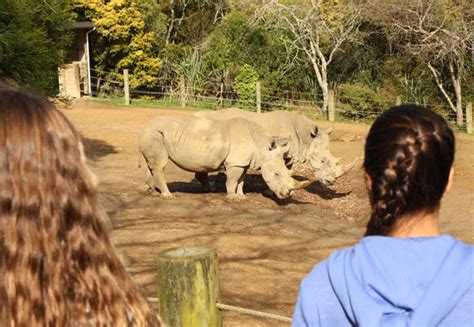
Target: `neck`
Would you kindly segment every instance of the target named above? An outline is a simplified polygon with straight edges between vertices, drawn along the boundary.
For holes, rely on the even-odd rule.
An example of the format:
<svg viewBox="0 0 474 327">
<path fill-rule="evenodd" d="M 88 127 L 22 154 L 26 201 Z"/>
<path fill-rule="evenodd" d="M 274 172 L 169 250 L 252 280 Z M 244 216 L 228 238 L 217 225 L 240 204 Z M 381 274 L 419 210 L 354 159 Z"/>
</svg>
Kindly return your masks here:
<svg viewBox="0 0 474 327">
<path fill-rule="evenodd" d="M 431 213 L 422 212 L 415 214 L 402 216 L 396 222 L 388 236 L 393 237 L 405 238 L 418 237 L 435 237 L 440 236 L 439 219 L 439 211 L 437 210 Z"/>
</svg>

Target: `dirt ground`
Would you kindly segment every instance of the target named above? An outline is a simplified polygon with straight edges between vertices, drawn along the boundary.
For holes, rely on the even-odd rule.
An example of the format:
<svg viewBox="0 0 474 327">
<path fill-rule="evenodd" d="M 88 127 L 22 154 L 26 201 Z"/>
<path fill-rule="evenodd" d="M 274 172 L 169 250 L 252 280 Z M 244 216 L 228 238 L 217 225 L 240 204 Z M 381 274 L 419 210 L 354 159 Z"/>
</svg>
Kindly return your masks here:
<svg viewBox="0 0 474 327">
<path fill-rule="evenodd" d="M 82 100 L 75 103 L 72 109 L 63 111 L 82 134 L 88 158 L 100 181 L 100 200 L 113 221 L 112 239 L 122 256 L 129 271 L 148 297 L 157 297 L 156 255 L 159 251 L 178 246 L 205 245 L 213 248 L 218 252 L 221 295 L 222 303 L 284 315 L 291 317 L 301 279 L 320 261 L 337 248 L 350 247 L 362 237 L 369 212 L 361 169 L 354 169 L 327 189 L 317 183 L 304 190 L 298 190 L 291 200 L 278 201 L 262 195 L 264 184 L 258 175 L 251 175 L 246 178 L 246 200 L 239 203 L 226 202 L 222 175 L 211 178 L 217 185 L 217 193 L 201 194 L 199 182 L 193 180 L 193 175 L 172 165 L 167 166 L 166 174 L 170 189 L 176 196 L 176 200 L 165 200 L 147 195 L 145 185 L 146 171 L 145 164 L 138 168 L 138 136 L 144 124 L 152 117 L 176 113 L 180 109 L 143 109 L 112 106 Z M 457 135 L 456 177 L 453 189 L 443 202 L 441 217 L 442 231 L 469 243 L 474 243 L 473 167 L 474 163 L 474 137 Z M 342 156 L 345 163 L 363 154 L 363 139 L 368 129 L 367 125 L 335 123 L 331 150 L 335 156 Z M 224 326 L 285 326 L 275 321 L 251 317 L 236 313 L 223 312 Z M 329 126 L 324 121 L 319 126 Z"/>
</svg>

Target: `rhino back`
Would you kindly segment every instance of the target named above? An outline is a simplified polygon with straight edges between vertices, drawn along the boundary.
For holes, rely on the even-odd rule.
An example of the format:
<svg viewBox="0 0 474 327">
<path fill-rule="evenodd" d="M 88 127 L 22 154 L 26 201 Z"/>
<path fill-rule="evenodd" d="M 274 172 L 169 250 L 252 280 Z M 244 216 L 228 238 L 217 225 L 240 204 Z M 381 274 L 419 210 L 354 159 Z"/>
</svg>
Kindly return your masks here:
<svg viewBox="0 0 474 327">
<path fill-rule="evenodd" d="M 170 116 L 157 118 L 152 125 L 155 130 L 163 135 L 163 142 L 169 157 L 175 164 L 183 169 L 194 172 L 207 172 L 220 170 L 226 158 L 229 151 L 229 146 L 228 137 L 226 131 L 222 129 L 218 123 L 210 120 L 189 116 Z"/>
<path fill-rule="evenodd" d="M 315 125 L 312 121 L 305 117 L 295 113 L 281 110 L 262 113 L 261 114 L 236 108 L 227 108 L 227 109 L 203 111 L 196 113 L 203 117 L 215 120 L 221 120 L 235 118 L 243 118 L 259 125 L 263 130 L 266 135 L 270 137 L 291 138 L 289 153 L 288 156 L 299 161 L 305 158 L 312 140 L 311 135 Z"/>
<path fill-rule="evenodd" d="M 216 120 L 224 120 L 236 118 L 240 118 L 245 119 L 256 122 L 257 118 L 257 113 L 251 112 L 237 108 L 230 108 L 215 110 L 208 110 L 200 111 L 194 114 L 195 116 L 205 118 Z"/>
</svg>

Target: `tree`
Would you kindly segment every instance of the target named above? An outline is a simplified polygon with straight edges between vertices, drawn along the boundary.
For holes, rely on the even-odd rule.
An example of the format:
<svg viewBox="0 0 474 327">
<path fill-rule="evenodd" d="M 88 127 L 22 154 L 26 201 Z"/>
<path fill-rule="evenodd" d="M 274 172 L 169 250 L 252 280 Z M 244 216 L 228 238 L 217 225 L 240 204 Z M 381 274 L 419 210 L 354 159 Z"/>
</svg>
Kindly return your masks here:
<svg viewBox="0 0 474 327">
<path fill-rule="evenodd" d="M 38 92 L 50 95 L 56 95 L 58 91 L 58 66 L 64 62 L 69 47 L 72 40 L 72 34 L 70 28 L 74 15 L 70 1 L 64 0 L 50 0 L 46 1 L 34 0 L 29 1 L 11 0 L 3 0 L 0 9 L 0 79 L 9 80 L 25 88 L 33 89 Z"/>
<path fill-rule="evenodd" d="M 227 5 L 225 0 L 171 0 L 169 1 L 162 1 L 161 7 L 161 11 L 167 15 L 168 19 L 168 29 L 166 39 L 166 44 L 171 43 L 183 43 L 191 46 L 195 46 L 204 41 L 206 36 L 210 33 L 215 24 L 223 18 L 227 10 Z"/>
<path fill-rule="evenodd" d="M 245 64 L 240 70 L 239 74 L 235 77 L 234 88 L 238 96 L 238 103 L 243 106 L 249 108 L 254 108 L 256 103 L 256 84 L 258 80 L 257 73 L 253 67 L 247 64 Z"/>
<path fill-rule="evenodd" d="M 388 34 L 392 40 L 406 55 L 416 57 L 428 67 L 433 76 L 437 86 L 457 118 L 457 124 L 462 126 L 463 122 L 462 82 L 465 74 L 467 58 L 470 52 L 474 50 L 474 10 L 469 1 L 419 0 L 405 0 L 401 3 L 397 0 L 371 0 L 371 15 L 383 23 Z"/>
<path fill-rule="evenodd" d="M 268 0 L 255 12 L 255 22 L 261 22 L 270 29 L 282 29 L 290 33 L 293 37 L 292 42 L 288 45 L 289 53 L 296 53 L 301 52 L 305 54 L 306 59 L 310 62 L 317 81 L 323 95 L 323 111 L 327 110 L 329 98 L 329 82 L 328 71 L 332 62 L 344 43 L 355 40 L 361 23 L 360 6 L 353 5 L 352 2 L 340 2 L 328 0 L 314 0 L 291 4 L 281 3 L 276 0 Z"/>
<path fill-rule="evenodd" d="M 125 69 L 131 70 L 130 79 L 130 86 L 135 89 L 140 88 L 151 88 L 158 83 L 158 74 L 161 62 L 156 56 L 154 49 L 154 36 L 153 32 L 146 32 L 144 20 L 138 8 L 135 0 L 76 0 L 76 4 L 78 8 L 83 10 L 86 17 L 90 19 L 97 27 L 97 32 L 99 35 L 94 51 L 94 56 L 100 70 L 106 71 L 110 70 L 114 72 L 108 78 L 112 78 Z"/>
</svg>

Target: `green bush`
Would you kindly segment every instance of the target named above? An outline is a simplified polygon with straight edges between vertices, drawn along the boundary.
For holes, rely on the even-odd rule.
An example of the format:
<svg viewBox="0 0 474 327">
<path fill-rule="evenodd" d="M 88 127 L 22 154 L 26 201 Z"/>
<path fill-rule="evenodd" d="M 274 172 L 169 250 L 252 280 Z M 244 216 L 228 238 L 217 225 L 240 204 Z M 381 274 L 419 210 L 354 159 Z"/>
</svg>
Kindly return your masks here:
<svg viewBox="0 0 474 327">
<path fill-rule="evenodd" d="M 255 107 L 256 105 L 256 83 L 258 80 L 258 75 L 256 71 L 252 66 L 247 64 L 243 65 L 235 79 L 233 86 L 234 90 L 238 96 L 238 105 L 246 108 Z"/>
<path fill-rule="evenodd" d="M 338 94 L 338 98 L 339 102 L 338 106 L 341 110 L 340 114 L 341 116 L 352 120 L 369 119 L 373 118 L 391 106 L 395 104 L 395 99 L 392 95 L 388 94 L 382 90 L 375 91 L 368 86 L 361 83 L 357 82 L 353 84 L 341 84 Z"/>
</svg>

